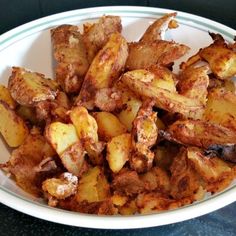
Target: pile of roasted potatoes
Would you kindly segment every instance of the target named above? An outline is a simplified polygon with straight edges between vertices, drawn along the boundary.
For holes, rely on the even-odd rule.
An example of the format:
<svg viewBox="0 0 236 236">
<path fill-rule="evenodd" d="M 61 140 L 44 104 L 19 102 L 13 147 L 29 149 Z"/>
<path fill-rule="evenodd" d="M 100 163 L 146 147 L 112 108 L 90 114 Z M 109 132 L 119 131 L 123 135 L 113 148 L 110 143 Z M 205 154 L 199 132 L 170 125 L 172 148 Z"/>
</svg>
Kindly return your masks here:
<svg viewBox="0 0 236 236">
<path fill-rule="evenodd" d="M 227 43 L 220 34 L 210 33 L 213 43 L 201 50 L 180 65 L 179 73 L 174 73 L 172 69 L 175 62 L 188 52 L 190 45 L 186 46 L 177 42 L 163 40 L 162 35 L 167 29 L 177 28 L 176 13 L 171 13 L 163 16 L 150 25 L 137 42 L 127 42 L 121 33 L 122 29 L 120 16 L 103 16 L 95 23 L 85 23 L 82 31 L 77 25 L 61 25 L 51 30 L 53 53 L 56 63 L 54 80 L 47 78 L 42 74 L 19 67 L 12 67 L 12 72 L 7 87 L 0 85 L 0 132 L 6 144 L 13 149 L 9 162 L 0 164 L 1 169 L 11 174 L 17 184 L 26 191 L 38 197 L 43 197 L 50 206 L 85 213 L 108 215 L 118 214 L 125 215 L 152 213 L 177 208 L 205 198 L 206 193 L 211 194 L 224 190 L 234 181 L 236 174 L 236 89 L 232 79 L 236 74 L 236 42 Z"/>
</svg>

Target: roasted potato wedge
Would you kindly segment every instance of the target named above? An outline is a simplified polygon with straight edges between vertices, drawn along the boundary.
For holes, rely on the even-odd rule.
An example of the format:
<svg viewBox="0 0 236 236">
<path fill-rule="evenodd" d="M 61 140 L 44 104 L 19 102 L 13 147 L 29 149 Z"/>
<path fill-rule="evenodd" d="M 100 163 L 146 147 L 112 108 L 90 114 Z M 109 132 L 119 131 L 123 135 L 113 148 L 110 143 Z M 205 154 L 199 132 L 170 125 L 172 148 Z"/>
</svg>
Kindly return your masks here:
<svg viewBox="0 0 236 236">
<path fill-rule="evenodd" d="M 153 65 L 159 65 L 166 66 L 171 65 L 174 61 L 178 59 L 187 53 L 189 49 L 189 47 L 185 46 L 185 45 L 167 41 L 162 40 L 158 40 L 150 43 L 148 42 L 138 42 L 130 43 L 129 46 L 129 55 L 127 59 L 126 66 L 127 70 L 145 69 Z"/>
<path fill-rule="evenodd" d="M 131 148 L 131 136 L 129 133 L 125 133 L 112 138 L 107 144 L 107 154 L 106 158 L 108 162 L 110 169 L 115 173 L 120 171 L 123 167 L 127 160 L 128 161 L 129 160 L 129 156 Z"/>
<path fill-rule="evenodd" d="M 235 132 L 225 127 L 213 123 L 197 120 L 179 120 L 169 126 L 166 133 L 164 131 L 164 137 L 170 141 L 174 141 L 178 143 L 190 146 L 190 145 L 195 146 L 202 148 L 207 148 L 214 144 L 223 144 L 221 145 L 235 144 L 236 136 Z"/>
<path fill-rule="evenodd" d="M 95 167 L 91 169 L 81 177 L 81 178 L 78 185 L 78 191 L 76 195 L 76 198 L 77 202 L 87 201 L 88 203 L 95 202 L 99 202 L 104 200 L 108 198 L 110 194 L 110 192 L 109 185 L 105 176 L 101 168 L 99 167 Z"/>
<path fill-rule="evenodd" d="M 206 104 L 208 91 L 207 90 L 209 83 L 209 77 L 207 74 L 209 70 L 209 66 L 202 66 L 200 67 L 189 67 L 180 74 L 178 84 L 178 90 L 181 95 L 194 99 L 195 99 L 205 105 Z"/>
<path fill-rule="evenodd" d="M 172 113 L 176 112 L 181 114 L 185 117 L 192 118 L 201 118 L 204 108 L 202 104 L 198 101 L 170 91 L 153 85 L 155 80 L 155 76 L 151 73 L 146 70 L 134 70 L 126 73 L 122 75 L 122 80 L 129 88 L 140 96 L 145 98 L 149 98 L 154 100 L 156 106 L 168 111 Z"/>
<path fill-rule="evenodd" d="M 51 30 L 51 36 L 53 45 L 54 53 L 54 57 L 57 61 L 57 65 L 55 70 L 56 72 L 56 79 L 61 86 L 65 92 L 70 93 L 79 92 L 83 81 L 83 78 L 87 71 L 89 66 L 83 39 L 82 36 L 78 30 L 78 27 L 73 25 L 61 25 Z"/>
<path fill-rule="evenodd" d="M 19 104 L 27 106 L 32 106 L 36 104 L 38 102 L 48 100 L 54 100 L 57 94 L 58 85 L 55 81 L 48 79 L 42 74 L 34 72 L 29 71 L 23 68 L 17 67 L 13 67 L 12 69 L 12 73 L 9 79 L 8 86 L 8 88 L 14 100 L 18 102 Z"/>
<path fill-rule="evenodd" d="M 236 95 L 231 92 L 227 91 L 223 89 L 218 88 L 218 89 L 211 90 L 208 95 L 208 98 L 205 111 L 203 116 L 204 120 L 216 123 L 225 127 L 227 127 L 233 130 L 236 130 L 236 113 L 235 109 L 236 103 Z"/>
<path fill-rule="evenodd" d="M 97 112 L 93 113 L 93 115 L 96 120 L 98 127 L 98 134 L 100 139 L 104 141 L 108 141 L 112 138 L 119 135 L 126 133 L 127 129 L 126 128 L 119 120 L 116 116 L 111 113 L 107 112 Z"/>
<path fill-rule="evenodd" d="M 83 39 L 85 46 L 87 54 L 88 61 L 91 63 L 94 58 L 100 49 L 106 44 L 109 39 L 110 35 L 114 33 L 121 33 L 122 28 L 121 21 L 120 17 L 116 16 L 111 16 L 107 15 L 100 18 L 98 22 L 90 25 L 84 25 L 84 30 Z"/>
<path fill-rule="evenodd" d="M 28 129 L 22 118 L 16 114 L 16 112 L 9 107 L 6 102 L 0 101 L 0 132 L 2 135 L 7 144 L 11 147 L 17 147 L 21 145 L 24 141 L 28 134 Z"/>
<path fill-rule="evenodd" d="M 86 75 L 83 82 L 82 86 L 77 102 L 80 102 L 88 108 L 94 108 L 94 97 L 96 93 L 99 89 L 111 87 L 116 79 L 117 79 L 124 68 L 125 64 L 128 54 L 128 48 L 126 40 L 119 33 L 115 33 L 110 36 L 108 41 L 102 49 L 101 49 L 92 62 Z"/>
<path fill-rule="evenodd" d="M 11 109 L 15 109 L 16 105 L 16 103 L 15 101 L 12 97 L 8 88 L 4 87 L 6 86 L 0 84 L 0 101 L 2 101 L 6 103 Z"/>
</svg>

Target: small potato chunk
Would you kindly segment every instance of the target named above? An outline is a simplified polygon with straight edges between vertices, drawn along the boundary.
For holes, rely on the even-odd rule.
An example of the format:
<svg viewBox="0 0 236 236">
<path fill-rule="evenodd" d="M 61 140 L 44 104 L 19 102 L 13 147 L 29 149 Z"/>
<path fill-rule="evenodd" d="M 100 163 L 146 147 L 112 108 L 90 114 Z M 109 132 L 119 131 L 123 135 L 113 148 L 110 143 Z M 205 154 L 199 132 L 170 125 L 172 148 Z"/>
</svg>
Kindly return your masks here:
<svg viewBox="0 0 236 236">
<path fill-rule="evenodd" d="M 171 140 L 181 144 L 190 145 L 196 146 L 202 148 L 207 148 L 212 145 L 217 144 L 227 145 L 231 144 L 235 144 L 236 137 L 236 133 L 229 129 L 219 125 L 208 122 L 197 120 L 196 121 L 192 120 L 179 120 L 174 123 L 168 127 L 166 136 L 164 135 L 168 140 Z"/>
<path fill-rule="evenodd" d="M 86 75 L 78 98 L 76 102 L 81 102 L 84 106 L 85 104 L 88 109 L 92 109 L 94 106 L 94 98 L 98 90 L 104 88 L 112 87 L 113 83 L 117 79 L 124 68 L 125 64 L 128 54 L 128 48 L 126 40 L 119 33 L 115 33 L 110 36 L 108 41 L 102 49 L 98 53 L 92 62 Z"/>
<path fill-rule="evenodd" d="M 49 194 L 57 199 L 64 199 L 71 196 L 75 194 L 77 190 L 78 180 L 78 178 L 70 173 L 69 172 L 65 172 L 58 177 L 60 178 L 52 178 L 48 179 L 43 182 L 42 187 L 43 191 Z"/>
<path fill-rule="evenodd" d="M 143 42 L 134 42 L 129 44 L 129 55 L 127 59 L 126 66 L 127 70 L 144 69 L 145 69 L 153 65 L 158 65 L 167 66 L 169 65 L 181 57 L 186 54 L 189 49 L 187 46 L 173 42 L 166 41 L 162 40 L 157 40 L 151 43 Z"/>
<path fill-rule="evenodd" d="M 107 156 L 106 158 L 108 162 L 110 169 L 115 173 L 120 171 L 123 167 L 126 162 L 129 158 L 130 151 L 131 147 L 131 135 L 127 133 L 126 134 L 122 134 L 118 136 L 112 138 L 107 144 Z"/>
<path fill-rule="evenodd" d="M 205 111 L 203 116 L 204 120 L 213 122 L 214 123 L 218 124 L 236 131 L 236 108 L 235 110 L 236 104 L 236 96 L 234 93 L 227 91 L 224 89 L 217 88 L 210 91 L 209 93 Z"/>
<path fill-rule="evenodd" d="M 77 135 L 76 128 L 71 124 L 66 124 L 59 122 L 55 122 L 48 125 L 45 130 L 45 135 L 47 139 L 51 144 L 58 154 L 59 155 L 60 155 L 68 148 L 79 140 Z"/>
<path fill-rule="evenodd" d="M 107 42 L 112 33 L 121 33 L 122 28 L 120 16 L 112 16 L 108 15 L 106 16 L 102 16 L 97 23 L 87 26 L 89 25 L 84 25 L 84 30 L 83 39 L 87 53 L 87 57 L 90 64 L 98 52 Z"/>
<path fill-rule="evenodd" d="M 122 134 L 126 132 L 127 131 L 125 126 L 121 123 L 117 117 L 111 113 L 107 112 L 94 112 L 93 115 L 97 122 L 98 128 L 98 134 L 100 139 L 104 141 L 108 141 L 112 138 Z"/>
<path fill-rule="evenodd" d="M 17 115 L 14 110 L 11 109 L 5 102 L 1 101 L 0 102 L 0 132 L 2 135 L 7 144 L 11 147 L 17 147 L 21 145 L 24 141 L 28 134 L 28 129 L 22 118 Z"/>
<path fill-rule="evenodd" d="M 163 33 L 167 30 L 170 25 L 170 27 L 174 24 L 170 24 L 172 20 L 176 17 L 177 13 L 176 12 L 172 12 L 174 13 L 167 14 L 153 22 L 147 29 L 143 35 L 140 40 L 142 42 L 147 42 L 149 43 L 159 39 L 162 39 Z"/>
<path fill-rule="evenodd" d="M 181 114 L 185 117 L 198 119 L 202 117 L 203 112 L 204 108 L 202 104 L 194 99 L 191 99 L 174 92 L 168 90 L 160 87 L 154 86 L 156 78 L 154 74 L 149 72 L 146 70 L 133 70 L 135 71 L 130 71 L 123 74 L 121 79 L 129 88 L 131 90 L 140 96 L 142 96 L 144 99 L 149 98 L 154 100 L 156 106 L 168 111 L 172 113 L 176 112 Z"/>
<path fill-rule="evenodd" d="M 95 202 L 99 202 L 105 200 L 109 197 L 110 193 L 110 190 L 109 185 L 105 176 L 101 168 L 97 166 L 91 169 L 82 176 L 79 182 L 78 189 L 78 193 L 77 191 L 76 198 L 77 202 L 87 201 L 88 203 Z"/>
<path fill-rule="evenodd" d="M 54 100 L 57 94 L 57 92 L 58 86 L 56 82 L 50 79 L 44 78 L 46 77 L 42 74 L 38 73 L 29 71 L 23 68 L 17 67 L 13 67 L 12 69 L 12 73 L 9 79 L 8 84 L 8 88 L 14 100 L 18 102 L 19 104 L 27 106 L 32 106 L 36 104 L 38 102 L 48 100 Z"/>
<path fill-rule="evenodd" d="M 83 81 L 83 78 L 86 73 L 88 69 L 89 65 L 87 58 L 86 52 L 82 36 L 78 30 L 78 26 L 68 25 L 62 25 L 51 30 L 51 36 L 53 44 L 54 52 L 54 56 L 57 62 L 56 71 L 56 79 L 63 89 L 67 93 L 79 92 Z"/>
<path fill-rule="evenodd" d="M 8 88 L 7 88 L 3 85 L 0 84 L 0 101 L 2 101 L 6 103 L 11 109 L 15 109 L 16 105 L 16 103 L 13 99 Z"/>
<path fill-rule="evenodd" d="M 207 74 L 209 70 L 209 66 L 203 66 L 199 67 L 189 67 L 180 74 L 180 78 L 178 82 L 178 89 L 180 94 L 187 97 L 194 99 L 195 99 L 201 102 L 205 105 L 206 104 L 208 91 L 207 90 L 209 83 L 209 78 Z"/>
</svg>

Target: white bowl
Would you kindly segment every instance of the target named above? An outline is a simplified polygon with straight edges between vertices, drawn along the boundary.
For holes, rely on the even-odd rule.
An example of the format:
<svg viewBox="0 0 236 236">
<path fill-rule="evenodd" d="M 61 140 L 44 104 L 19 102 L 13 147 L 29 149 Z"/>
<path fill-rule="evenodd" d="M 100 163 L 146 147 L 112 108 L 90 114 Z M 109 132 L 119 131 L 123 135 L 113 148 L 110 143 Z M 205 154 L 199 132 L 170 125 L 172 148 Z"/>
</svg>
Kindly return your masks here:
<svg viewBox="0 0 236 236">
<path fill-rule="evenodd" d="M 125 7 L 103 7 L 93 8 L 71 11 L 50 16 L 31 22 L 16 28 L 0 36 L 0 83 L 7 84 L 8 78 L 11 72 L 11 66 L 21 66 L 44 74 L 48 77 L 53 77 L 53 62 L 51 50 L 51 43 L 49 30 L 57 25 L 64 24 L 81 24 L 90 21 L 96 20 L 101 16 L 105 14 L 122 16 L 123 34 L 129 41 L 137 40 L 145 30 L 149 24 L 159 17 L 166 13 L 173 12 L 173 10 L 143 7 Z M 46 220 L 69 225 L 92 228 L 122 229 L 148 227 L 168 224 L 185 220 L 199 216 L 213 211 L 232 203 L 236 198 L 236 184 L 234 183 L 224 191 L 218 194 L 208 197 L 202 201 L 178 209 L 155 214 L 128 216 L 100 216 L 77 213 L 49 207 L 40 199 L 34 198 L 20 189 L 7 175 L 0 170 L 0 201 L 6 205 L 24 213 Z M 208 31 L 217 32 L 223 35 L 226 40 L 232 41 L 236 31 L 223 25 L 204 18 L 182 12 L 178 12 L 177 20 L 180 24 L 179 28 L 169 31 L 166 35 L 167 39 L 172 39 L 177 42 L 185 44 L 191 47 L 190 53 L 180 60 L 182 61 L 194 53 L 200 48 L 209 45 L 211 39 L 208 34 Z M 0 162 L 4 162 L 8 160 L 10 154 L 3 141 L 0 138 Z"/>
</svg>

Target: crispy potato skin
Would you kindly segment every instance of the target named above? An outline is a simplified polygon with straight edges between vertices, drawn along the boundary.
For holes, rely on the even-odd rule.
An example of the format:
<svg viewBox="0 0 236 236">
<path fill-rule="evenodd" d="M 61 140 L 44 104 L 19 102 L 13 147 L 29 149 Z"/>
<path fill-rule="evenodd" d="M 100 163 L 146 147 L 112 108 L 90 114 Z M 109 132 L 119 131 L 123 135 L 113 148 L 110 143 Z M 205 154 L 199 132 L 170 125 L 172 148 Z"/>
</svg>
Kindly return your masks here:
<svg viewBox="0 0 236 236">
<path fill-rule="evenodd" d="M 78 30 L 78 26 L 68 25 L 62 25 L 51 30 L 51 36 L 53 45 L 54 53 L 54 57 L 57 62 L 56 69 L 55 68 L 56 74 L 56 79 L 61 86 L 65 92 L 70 93 L 79 92 L 83 81 L 83 78 L 86 73 L 88 69 L 89 65 L 87 58 L 86 52 L 82 36 Z"/>
<path fill-rule="evenodd" d="M 126 69 L 129 70 L 141 69 L 145 69 L 153 65 L 160 65 L 167 66 L 169 65 L 181 57 L 186 54 L 189 49 L 187 46 L 173 42 L 166 41 L 162 40 L 158 40 L 150 43 L 148 42 L 137 42 L 129 43 L 129 55 L 126 64 Z"/>
<path fill-rule="evenodd" d="M 177 14 L 177 13 L 173 12 L 175 13 L 166 14 L 162 17 L 158 19 L 153 23 L 149 26 L 143 35 L 140 40 L 142 42 L 147 42 L 149 43 L 159 39 L 162 39 L 162 35 L 168 28 L 170 22 L 174 19 Z"/>
<path fill-rule="evenodd" d="M 13 67 L 12 69 L 12 73 L 9 79 L 8 84 L 8 88 L 14 100 L 18 102 L 19 104 L 27 106 L 32 106 L 36 103 L 40 101 L 50 100 L 54 100 L 57 94 L 57 91 L 58 87 L 56 82 L 52 80 L 48 79 L 42 74 L 34 72 L 29 71 L 23 68 L 17 67 Z"/>
<path fill-rule="evenodd" d="M 173 113 L 177 112 L 188 118 L 198 118 L 202 117 L 203 112 L 204 108 L 202 104 L 198 101 L 186 97 L 177 93 L 174 93 L 165 89 L 159 87 L 153 86 L 155 79 L 156 79 L 154 74 L 149 72 L 146 70 L 135 70 L 133 71 L 127 72 L 123 74 L 121 80 L 133 91 L 137 94 L 143 97 L 153 99 L 156 106 Z"/>
<path fill-rule="evenodd" d="M 219 125 L 203 121 L 197 120 L 179 120 L 174 123 L 168 127 L 167 132 L 166 138 L 181 144 L 188 145 L 196 146 L 202 148 L 207 148 L 211 145 L 216 144 L 223 144 L 221 145 L 233 144 L 235 143 L 236 133 L 229 129 Z"/>
<path fill-rule="evenodd" d="M 124 68 L 125 64 L 128 54 L 128 48 L 126 40 L 119 33 L 115 33 L 110 36 L 108 41 L 102 49 L 98 53 L 92 62 L 86 75 L 77 101 L 87 105 L 86 107 L 90 109 L 94 107 L 94 98 L 96 93 L 99 89 L 111 87 L 116 79 L 117 79 Z"/>
<path fill-rule="evenodd" d="M 116 16 L 108 16 L 110 15 L 101 17 L 97 23 L 93 24 L 88 27 L 85 26 L 84 30 L 83 39 L 87 54 L 87 57 L 90 64 L 98 52 L 107 42 L 112 33 L 121 33 L 122 28 L 121 21 L 120 17 Z"/>
<path fill-rule="evenodd" d="M 29 131 L 24 121 L 21 117 L 16 114 L 16 112 L 9 107 L 8 104 L 0 100 L 0 132 L 2 135 L 7 144 L 11 147 L 17 147 L 21 145 L 23 143 L 29 132 Z"/>
</svg>

